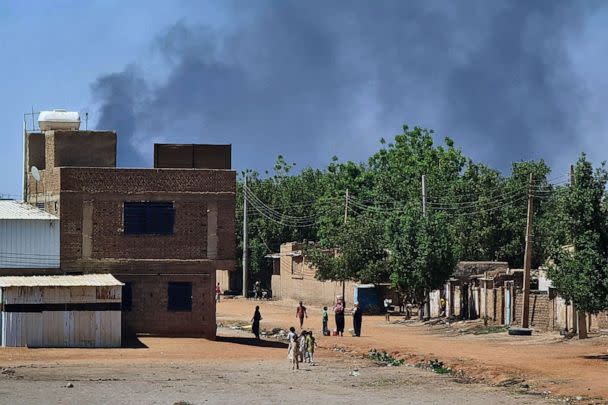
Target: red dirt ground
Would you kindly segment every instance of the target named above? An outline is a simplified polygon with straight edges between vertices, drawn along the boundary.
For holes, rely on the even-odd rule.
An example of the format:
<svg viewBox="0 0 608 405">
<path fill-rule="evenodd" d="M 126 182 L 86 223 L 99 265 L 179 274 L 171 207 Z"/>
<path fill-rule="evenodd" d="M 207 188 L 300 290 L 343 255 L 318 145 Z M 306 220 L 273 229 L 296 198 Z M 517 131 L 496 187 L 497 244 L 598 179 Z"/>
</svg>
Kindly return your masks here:
<svg viewBox="0 0 608 405">
<path fill-rule="evenodd" d="M 454 369 L 462 370 L 467 376 L 496 385 L 511 378 L 521 378 L 537 390 L 547 390 L 558 395 L 608 399 L 608 337 L 604 336 L 581 341 L 575 339 L 568 341 L 553 333 L 536 334 L 531 337 L 516 337 L 505 334 L 448 336 L 447 327 L 430 327 L 419 324 L 387 324 L 383 316 L 364 316 L 362 337 L 321 337 L 321 309 L 309 307 L 309 315 L 304 324 L 304 329 L 312 329 L 316 331 L 317 340 L 321 348 L 344 347 L 355 353 L 365 353 L 371 348 L 382 349 L 414 362 L 424 359 L 439 359 Z M 218 322 L 248 321 L 252 316 L 255 305 L 259 305 L 263 319 L 261 329 L 284 328 L 297 325 L 295 314 L 296 305 L 288 302 L 234 300 L 222 300 L 218 307 Z M 352 327 L 352 320 L 347 317 L 346 328 Z M 333 318 L 330 314 L 330 328 L 333 328 Z M 398 321 L 395 316 L 390 321 Z"/>
</svg>

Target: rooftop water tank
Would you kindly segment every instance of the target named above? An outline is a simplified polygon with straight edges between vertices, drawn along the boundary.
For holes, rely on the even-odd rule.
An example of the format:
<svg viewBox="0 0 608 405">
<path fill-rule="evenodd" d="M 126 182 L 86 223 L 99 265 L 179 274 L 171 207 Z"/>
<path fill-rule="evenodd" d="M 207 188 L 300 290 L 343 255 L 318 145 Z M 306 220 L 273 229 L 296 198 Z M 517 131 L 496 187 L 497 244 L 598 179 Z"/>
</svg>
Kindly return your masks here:
<svg viewBox="0 0 608 405">
<path fill-rule="evenodd" d="M 38 118 L 39 129 L 43 131 L 52 130 L 79 130 L 80 126 L 80 117 L 78 112 L 67 111 L 62 109 L 55 109 L 51 111 L 41 111 Z"/>
</svg>

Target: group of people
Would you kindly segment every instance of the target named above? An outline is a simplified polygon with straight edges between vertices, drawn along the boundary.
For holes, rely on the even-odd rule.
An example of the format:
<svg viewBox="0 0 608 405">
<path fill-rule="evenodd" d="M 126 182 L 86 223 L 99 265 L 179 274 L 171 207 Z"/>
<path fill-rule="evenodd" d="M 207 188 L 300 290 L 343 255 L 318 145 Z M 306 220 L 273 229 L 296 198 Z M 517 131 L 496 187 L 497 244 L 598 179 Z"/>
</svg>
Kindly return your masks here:
<svg viewBox="0 0 608 405">
<path fill-rule="evenodd" d="M 291 327 L 287 336 L 288 340 L 288 358 L 292 364 L 292 369 L 299 369 L 299 363 L 313 363 L 316 344 L 312 331 L 302 330 L 299 337 L 295 328 Z M 333 309 L 335 318 L 336 329 L 336 333 L 343 337 L 345 322 L 345 308 L 343 299 L 338 299 Z M 360 336 L 361 332 L 362 320 L 363 311 L 356 302 L 353 311 L 353 322 L 354 336 Z M 256 306 L 254 314 L 251 320 L 252 324 L 252 331 L 256 339 L 260 339 L 260 322 L 262 319 L 259 306 Z M 307 309 L 300 300 L 296 313 L 296 317 L 299 321 L 300 329 L 303 329 L 304 321 L 308 316 Z M 323 334 L 327 337 L 330 333 L 328 323 L 329 318 L 328 307 L 324 306 L 322 314 L 322 322 Z"/>
<path fill-rule="evenodd" d="M 288 358 L 292 364 L 292 370 L 299 369 L 299 362 L 314 364 L 314 353 L 316 346 L 316 342 L 312 332 L 303 330 L 299 337 L 297 334 L 294 327 L 291 327 L 287 337 L 288 337 Z"/>
<path fill-rule="evenodd" d="M 339 336 L 343 336 L 345 325 L 345 308 L 344 301 L 339 298 L 333 308 L 335 323 L 336 327 L 336 331 Z M 363 312 L 358 303 L 355 303 L 353 310 L 353 328 L 355 336 L 360 336 L 361 332 L 362 320 Z M 308 317 L 307 310 L 302 301 L 300 301 L 296 311 L 296 317 L 299 321 L 301 329 L 304 323 L 304 319 Z M 324 336 L 330 336 L 330 331 L 328 325 L 329 316 L 328 311 L 328 307 L 324 305 L 322 315 L 322 328 Z"/>
</svg>

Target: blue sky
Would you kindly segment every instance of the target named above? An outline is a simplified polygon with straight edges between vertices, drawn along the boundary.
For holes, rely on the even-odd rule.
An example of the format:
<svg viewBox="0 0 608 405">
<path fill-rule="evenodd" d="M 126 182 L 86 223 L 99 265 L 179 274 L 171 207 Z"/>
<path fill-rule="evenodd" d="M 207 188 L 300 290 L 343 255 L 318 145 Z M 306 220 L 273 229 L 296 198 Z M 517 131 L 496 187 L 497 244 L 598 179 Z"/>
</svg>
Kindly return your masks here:
<svg viewBox="0 0 608 405">
<path fill-rule="evenodd" d="M 0 194 L 19 196 L 21 187 L 23 112 L 59 108 L 90 112 L 90 128 L 119 130 L 120 164 L 124 166 L 149 166 L 153 142 L 233 143 L 235 168 L 269 169 L 279 152 L 299 165 L 324 166 L 334 154 L 343 159 L 363 160 L 377 149 L 380 137 L 391 138 L 404 123 L 436 129 L 439 138 L 450 135 L 471 157 L 506 171 L 514 160 L 545 158 L 560 175 L 582 150 L 596 162 L 605 159 L 607 122 L 605 111 L 608 81 L 605 70 L 608 47 L 607 8 L 600 3 L 539 1 L 530 6 L 525 3 L 471 1 L 457 8 L 450 2 L 355 1 L 347 3 L 279 1 L 51 1 L 23 2 L 2 0 L 0 4 L 0 39 L 2 46 L 0 117 L 0 137 L 3 146 L 0 156 Z"/>
</svg>

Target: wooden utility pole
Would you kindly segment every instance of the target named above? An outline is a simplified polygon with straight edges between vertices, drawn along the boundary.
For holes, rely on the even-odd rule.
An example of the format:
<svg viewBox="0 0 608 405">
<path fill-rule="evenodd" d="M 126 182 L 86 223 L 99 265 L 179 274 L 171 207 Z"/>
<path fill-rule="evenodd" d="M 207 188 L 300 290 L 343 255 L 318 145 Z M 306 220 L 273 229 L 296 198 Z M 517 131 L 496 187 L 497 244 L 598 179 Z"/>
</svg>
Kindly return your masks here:
<svg viewBox="0 0 608 405">
<path fill-rule="evenodd" d="M 425 177 L 424 173 L 421 177 L 422 201 L 422 205 L 423 215 L 425 219 L 427 217 L 426 202 L 427 198 L 426 191 L 426 184 Z M 424 295 L 425 295 L 424 308 L 424 314 L 423 318 L 426 320 L 430 319 L 430 290 L 425 288 Z"/>
<path fill-rule="evenodd" d="M 529 328 L 529 305 L 530 283 L 530 277 L 532 257 L 532 237 L 533 215 L 533 192 L 534 183 L 533 174 L 530 172 L 528 196 L 527 221 L 525 246 L 524 267 L 523 294 L 522 319 L 522 328 Z"/>
<path fill-rule="evenodd" d="M 577 309 L 572 301 L 573 320 L 572 325 L 574 330 L 578 332 L 579 339 L 584 339 L 588 338 L 587 328 L 586 321 L 586 316 L 585 312 L 577 310 Z M 570 185 L 572 188 L 575 184 L 574 170 L 574 166 L 571 164 L 570 171 Z M 573 241 L 573 249 L 575 249 L 574 240 Z"/>
<path fill-rule="evenodd" d="M 344 221 L 345 226 L 346 225 L 348 218 L 348 210 L 349 194 L 349 190 L 347 189 L 346 188 L 345 199 Z M 345 280 L 342 280 L 342 302 L 344 307 L 346 306 L 345 295 Z"/>
<path fill-rule="evenodd" d="M 348 216 L 348 205 L 349 195 L 349 191 L 350 190 L 346 189 L 345 197 L 345 201 L 344 218 L 344 224 L 348 223 L 347 222 Z"/>
<path fill-rule="evenodd" d="M 243 192 L 243 196 L 244 200 L 243 205 L 243 244 L 242 265 L 243 275 L 242 280 L 243 284 L 242 289 L 242 294 L 244 298 L 247 298 L 247 292 L 248 270 L 248 245 L 247 222 L 247 191 L 248 193 L 247 184 L 247 176 L 245 175 L 244 179 Z"/>
</svg>

